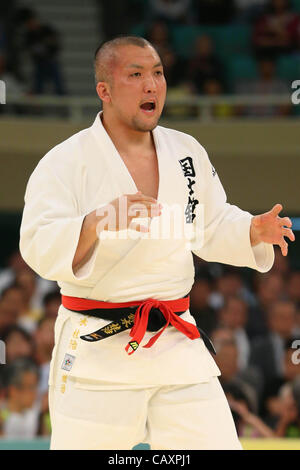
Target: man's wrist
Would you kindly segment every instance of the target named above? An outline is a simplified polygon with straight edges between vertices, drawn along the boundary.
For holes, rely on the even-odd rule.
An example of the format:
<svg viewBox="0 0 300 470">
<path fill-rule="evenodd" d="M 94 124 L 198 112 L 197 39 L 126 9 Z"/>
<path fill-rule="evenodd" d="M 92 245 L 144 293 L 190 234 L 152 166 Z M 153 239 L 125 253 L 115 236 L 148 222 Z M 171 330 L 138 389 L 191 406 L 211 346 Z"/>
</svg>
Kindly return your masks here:
<svg viewBox="0 0 300 470">
<path fill-rule="evenodd" d="M 252 247 L 257 245 L 261 242 L 260 237 L 258 233 L 258 231 L 256 227 L 255 227 L 253 223 L 253 219 L 252 217 L 250 228 L 250 243 Z"/>
</svg>

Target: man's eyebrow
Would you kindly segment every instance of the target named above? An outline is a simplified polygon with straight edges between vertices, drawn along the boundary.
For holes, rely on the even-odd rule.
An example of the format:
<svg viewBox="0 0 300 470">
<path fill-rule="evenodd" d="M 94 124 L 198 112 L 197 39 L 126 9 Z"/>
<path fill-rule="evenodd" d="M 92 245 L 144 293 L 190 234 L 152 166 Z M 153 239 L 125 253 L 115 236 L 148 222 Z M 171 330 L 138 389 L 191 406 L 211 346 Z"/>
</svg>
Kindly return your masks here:
<svg viewBox="0 0 300 470">
<path fill-rule="evenodd" d="M 133 63 L 133 64 L 128 65 L 127 68 L 131 68 L 144 69 L 144 67 L 142 65 L 136 64 Z M 162 66 L 162 65 L 161 61 L 157 63 L 152 67 L 154 68 Z"/>
</svg>

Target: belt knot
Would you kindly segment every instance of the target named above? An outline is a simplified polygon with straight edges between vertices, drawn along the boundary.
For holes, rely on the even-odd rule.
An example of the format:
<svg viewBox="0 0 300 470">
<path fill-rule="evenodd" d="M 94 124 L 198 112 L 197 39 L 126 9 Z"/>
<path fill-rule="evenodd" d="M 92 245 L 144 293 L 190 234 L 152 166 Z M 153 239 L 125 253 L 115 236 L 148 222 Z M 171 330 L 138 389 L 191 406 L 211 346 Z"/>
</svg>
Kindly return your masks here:
<svg viewBox="0 0 300 470">
<path fill-rule="evenodd" d="M 125 349 L 129 355 L 133 354 L 139 346 L 146 332 L 150 312 L 152 308 L 159 309 L 165 318 L 166 322 L 162 329 L 158 333 L 151 337 L 147 344 L 142 347 L 147 348 L 152 346 L 170 323 L 177 329 L 183 333 L 191 339 L 195 339 L 200 337 L 200 334 L 196 326 L 190 323 L 185 321 L 175 314 L 172 309 L 168 306 L 166 302 L 150 298 L 142 302 L 138 307 L 135 314 L 134 324 L 130 332 L 132 339 L 127 345 Z M 130 352 L 127 351 L 131 348 Z"/>
</svg>

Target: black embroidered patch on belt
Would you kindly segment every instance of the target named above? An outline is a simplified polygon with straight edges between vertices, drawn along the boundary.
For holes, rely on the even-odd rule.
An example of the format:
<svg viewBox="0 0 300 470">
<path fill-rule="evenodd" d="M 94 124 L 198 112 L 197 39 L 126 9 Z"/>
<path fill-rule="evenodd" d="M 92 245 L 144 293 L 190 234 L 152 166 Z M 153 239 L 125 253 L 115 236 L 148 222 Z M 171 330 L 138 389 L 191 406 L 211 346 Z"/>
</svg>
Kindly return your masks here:
<svg viewBox="0 0 300 470">
<path fill-rule="evenodd" d="M 128 315 L 123 317 L 117 322 L 112 322 L 101 328 L 92 333 L 85 335 L 79 337 L 84 341 L 93 342 L 98 341 L 114 335 L 121 332 L 126 330 L 132 327 L 134 323 L 134 319 L 135 315 L 133 313 L 129 313 Z"/>
</svg>

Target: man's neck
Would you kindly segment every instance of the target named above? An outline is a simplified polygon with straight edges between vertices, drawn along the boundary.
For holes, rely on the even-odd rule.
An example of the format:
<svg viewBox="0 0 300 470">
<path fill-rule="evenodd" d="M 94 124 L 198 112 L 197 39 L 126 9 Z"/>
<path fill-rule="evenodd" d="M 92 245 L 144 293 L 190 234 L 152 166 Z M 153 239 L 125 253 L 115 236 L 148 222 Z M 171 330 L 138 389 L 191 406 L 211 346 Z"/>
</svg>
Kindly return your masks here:
<svg viewBox="0 0 300 470">
<path fill-rule="evenodd" d="M 144 132 L 131 129 L 121 123 L 113 118 L 102 113 L 101 118 L 103 126 L 108 134 L 119 153 L 121 154 L 129 155 L 133 153 L 138 154 L 144 153 L 154 148 L 153 139 L 151 131 L 146 131 Z"/>
</svg>

